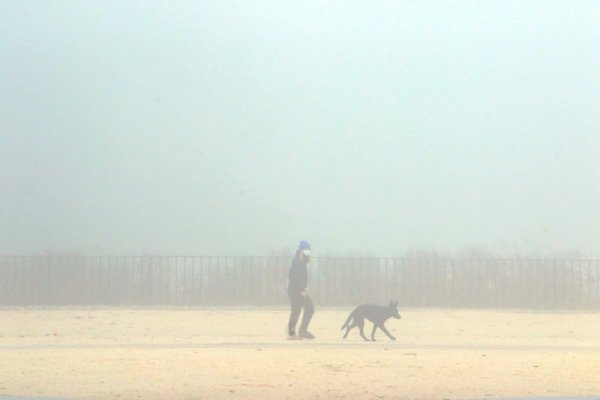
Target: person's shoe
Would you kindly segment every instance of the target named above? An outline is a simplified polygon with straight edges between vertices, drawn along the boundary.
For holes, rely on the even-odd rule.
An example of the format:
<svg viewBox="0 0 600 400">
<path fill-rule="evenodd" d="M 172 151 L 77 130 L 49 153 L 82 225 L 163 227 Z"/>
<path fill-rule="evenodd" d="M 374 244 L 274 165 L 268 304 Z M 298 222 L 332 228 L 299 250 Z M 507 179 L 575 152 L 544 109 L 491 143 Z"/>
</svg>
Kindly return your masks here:
<svg viewBox="0 0 600 400">
<path fill-rule="evenodd" d="M 311 332 L 305 331 L 301 331 L 299 334 L 299 336 L 303 339 L 315 339 L 315 336 L 310 333 Z"/>
<path fill-rule="evenodd" d="M 295 333 L 291 334 L 288 334 L 287 339 L 290 340 L 302 340 L 302 336 L 301 338 L 300 336 L 295 334 Z"/>
</svg>

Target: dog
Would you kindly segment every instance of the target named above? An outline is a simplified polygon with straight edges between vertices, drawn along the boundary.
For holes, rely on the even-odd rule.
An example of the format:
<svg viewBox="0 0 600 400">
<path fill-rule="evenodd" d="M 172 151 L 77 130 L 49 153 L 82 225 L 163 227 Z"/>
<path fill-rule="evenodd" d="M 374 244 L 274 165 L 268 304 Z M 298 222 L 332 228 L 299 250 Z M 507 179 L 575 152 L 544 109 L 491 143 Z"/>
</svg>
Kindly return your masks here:
<svg viewBox="0 0 600 400">
<path fill-rule="evenodd" d="M 340 330 L 347 329 L 343 337 L 345 340 L 351 329 L 357 326 L 359 327 L 360 335 L 366 341 L 370 341 L 364 334 L 364 322 L 365 318 L 374 323 L 371 335 L 371 341 L 375 341 L 375 335 L 377 328 L 381 329 L 392 341 L 397 339 L 385 328 L 384 324 L 386 320 L 392 317 L 399 319 L 401 318 L 397 307 L 398 303 L 391 301 L 388 306 L 380 306 L 372 304 L 364 304 L 359 306 L 352 311 Z"/>
</svg>

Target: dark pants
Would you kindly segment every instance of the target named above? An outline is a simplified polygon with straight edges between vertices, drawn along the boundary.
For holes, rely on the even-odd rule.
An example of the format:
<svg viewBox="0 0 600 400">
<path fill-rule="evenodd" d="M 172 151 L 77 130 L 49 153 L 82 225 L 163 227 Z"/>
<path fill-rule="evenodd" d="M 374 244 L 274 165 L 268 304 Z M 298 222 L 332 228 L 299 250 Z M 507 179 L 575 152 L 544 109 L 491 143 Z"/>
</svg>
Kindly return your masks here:
<svg viewBox="0 0 600 400">
<path fill-rule="evenodd" d="M 302 308 L 304 308 L 303 318 L 298 332 L 306 331 L 314 312 L 314 306 L 311 300 L 308 296 L 304 297 L 301 296 L 300 292 L 287 290 L 291 303 L 291 312 L 289 320 L 288 329 L 289 334 L 291 335 L 295 334 L 295 329 Z"/>
</svg>

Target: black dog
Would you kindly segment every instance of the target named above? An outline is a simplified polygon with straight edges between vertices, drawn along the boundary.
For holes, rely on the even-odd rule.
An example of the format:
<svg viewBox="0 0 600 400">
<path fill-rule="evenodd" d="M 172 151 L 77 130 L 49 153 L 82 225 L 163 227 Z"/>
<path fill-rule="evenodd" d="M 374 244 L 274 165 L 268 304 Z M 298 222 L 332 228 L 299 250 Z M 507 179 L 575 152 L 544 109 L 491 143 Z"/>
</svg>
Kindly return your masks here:
<svg viewBox="0 0 600 400">
<path fill-rule="evenodd" d="M 392 340 L 396 340 L 385 327 L 384 324 L 386 320 L 392 317 L 399 319 L 401 318 L 397 308 L 397 302 L 390 302 L 389 306 L 381 306 L 370 304 L 365 304 L 360 306 L 353 310 L 342 327 L 342 331 L 346 327 L 346 331 L 343 337 L 345 339 L 351 329 L 357 326 L 359 327 L 361 337 L 368 342 L 369 340 L 364 334 L 364 320 L 365 318 L 374 323 L 371 335 L 371 341 L 375 341 L 375 333 L 378 327 Z"/>
</svg>

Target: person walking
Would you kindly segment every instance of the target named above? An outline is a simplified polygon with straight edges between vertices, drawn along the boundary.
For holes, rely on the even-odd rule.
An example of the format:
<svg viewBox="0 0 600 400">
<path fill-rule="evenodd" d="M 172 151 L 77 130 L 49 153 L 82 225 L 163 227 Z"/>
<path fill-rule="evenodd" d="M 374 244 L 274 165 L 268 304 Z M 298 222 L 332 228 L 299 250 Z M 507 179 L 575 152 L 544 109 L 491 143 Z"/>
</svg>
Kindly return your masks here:
<svg viewBox="0 0 600 400">
<path fill-rule="evenodd" d="M 313 339 L 316 337 L 308 331 L 308 326 L 314 313 L 314 306 L 306 290 L 308 282 L 308 271 L 307 267 L 309 263 L 311 247 L 307 241 L 301 241 L 292 261 L 288 276 L 289 280 L 287 292 L 291 303 L 291 311 L 288 326 L 288 339 Z M 303 317 L 299 329 L 298 335 L 296 335 L 296 325 L 302 308 L 304 308 Z"/>
</svg>

